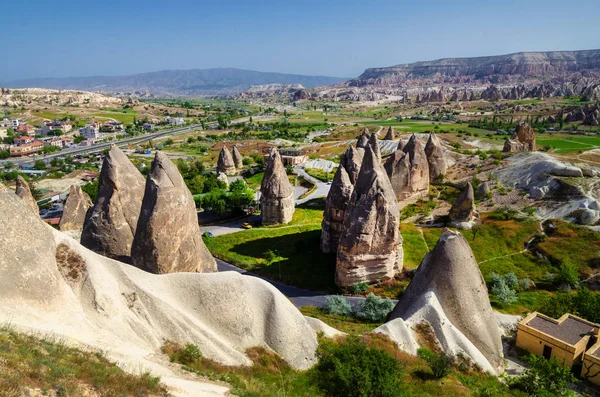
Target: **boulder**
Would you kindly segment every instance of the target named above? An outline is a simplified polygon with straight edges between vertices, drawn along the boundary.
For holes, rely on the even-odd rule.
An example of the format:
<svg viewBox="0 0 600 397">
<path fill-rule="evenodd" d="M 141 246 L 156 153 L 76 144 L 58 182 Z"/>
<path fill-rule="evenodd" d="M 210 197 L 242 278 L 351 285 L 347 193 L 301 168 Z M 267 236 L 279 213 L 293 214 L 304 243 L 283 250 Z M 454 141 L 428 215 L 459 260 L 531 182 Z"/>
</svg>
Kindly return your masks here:
<svg viewBox="0 0 600 397">
<path fill-rule="evenodd" d="M 535 134 L 532 128 L 526 123 L 522 123 L 517 126 L 514 133 L 512 134 L 511 138 L 506 140 L 503 151 L 506 152 L 518 152 L 535 151 L 535 140 L 536 142 Z"/>
<path fill-rule="evenodd" d="M 243 168 L 243 157 L 239 151 L 236 145 L 234 145 L 232 149 L 232 156 L 235 168 L 239 169 Z"/>
<path fill-rule="evenodd" d="M 226 174 L 219 172 L 217 176 L 217 180 L 224 183 L 227 187 L 228 189 L 229 187 L 229 180 Z"/>
<path fill-rule="evenodd" d="M 431 133 L 427 142 L 425 146 L 425 153 L 427 158 L 429 170 L 429 178 L 430 182 L 434 182 L 443 175 L 446 175 L 447 169 L 447 164 L 445 158 L 445 152 L 443 147 L 441 143 L 435 134 Z"/>
<path fill-rule="evenodd" d="M 479 186 L 477 190 L 477 196 L 479 200 L 483 200 L 487 199 L 488 194 L 490 194 L 492 190 L 492 185 L 490 181 L 483 181 Z"/>
<path fill-rule="evenodd" d="M 219 154 L 217 165 L 217 172 L 226 174 L 227 175 L 236 175 L 236 168 L 233 157 L 227 147 L 223 146 Z"/>
<path fill-rule="evenodd" d="M 133 265 L 149 272 L 159 274 L 182 272 L 212 272 L 217 271 L 216 262 L 207 249 L 201 237 L 195 205 L 193 198 L 177 168 L 164 153 L 157 151 L 146 182 L 145 191 L 135 235 L 131 251 L 131 257 Z"/>
<path fill-rule="evenodd" d="M 385 140 L 395 140 L 395 134 L 394 129 L 390 126 L 389 126 L 385 136 L 384 139 Z"/>
<path fill-rule="evenodd" d="M 350 180 L 353 185 L 356 183 L 361 166 L 363 158 L 362 150 L 355 149 L 353 146 L 349 146 L 347 150 L 341 157 L 340 162 L 340 166 L 344 167 L 349 176 Z"/>
<path fill-rule="evenodd" d="M 79 185 L 72 185 L 69 192 L 67 199 L 64 204 L 62 217 L 59 224 L 59 230 L 64 231 L 69 231 L 82 232 L 87 211 L 92 207 L 92 202 L 88 194 L 83 191 Z"/>
<path fill-rule="evenodd" d="M 549 171 L 551 175 L 567 177 L 583 177 L 583 173 L 581 169 L 577 167 L 568 165 L 561 164 L 557 164 L 554 168 Z"/>
<path fill-rule="evenodd" d="M 393 189 L 398 200 L 404 200 L 409 198 L 422 196 L 427 194 L 429 187 L 429 167 L 428 160 L 421 142 L 413 134 L 402 150 L 398 149 L 386 161 L 384 167 L 390 180 Z M 401 143 L 399 143 L 399 148 L 401 147 Z"/>
<path fill-rule="evenodd" d="M 384 170 L 370 146 L 365 148 L 365 154 L 360 172 L 345 214 L 337 253 L 336 274 L 336 284 L 340 286 L 348 286 L 361 282 L 373 282 L 392 279 L 402 268 L 403 257 L 402 244 L 402 238 L 399 232 L 399 211 L 393 189 L 386 175 Z"/>
<path fill-rule="evenodd" d="M 474 190 L 470 182 L 463 188 L 456 201 L 453 204 L 450 210 L 449 215 L 451 221 L 451 225 L 460 228 L 470 229 L 475 222 L 479 219 L 479 214 L 476 209 L 475 204 Z"/>
<path fill-rule="evenodd" d="M 16 180 L 16 189 L 15 191 L 16 195 L 20 197 L 26 204 L 29 209 L 37 215 L 39 215 L 39 208 L 36 201 L 33 196 L 29 186 L 22 176 L 19 175 Z"/>
<path fill-rule="evenodd" d="M 473 254 L 466 240 L 460 233 L 445 229 L 433 250 L 425 256 L 414 276 L 389 317 L 390 321 L 373 332 L 384 332 L 403 349 L 411 353 L 416 354 L 417 337 L 414 327 L 424 323 L 430 325 L 437 343 L 441 349 L 451 356 L 462 355 L 470 358 L 484 370 L 496 374 L 502 373 L 504 367 L 501 331 L 489 300 L 487 287 Z"/>
<path fill-rule="evenodd" d="M 82 233 L 81 240 L 82 245 L 103 255 L 122 260 L 128 261 L 131 253 L 131 247 L 135 234 L 144 194 L 145 178 L 118 147 L 113 145 L 104 159 L 99 179 L 98 195 L 95 204 L 87 213 Z"/>
<path fill-rule="evenodd" d="M 341 232 L 343 226 L 344 216 L 350 200 L 353 189 L 353 185 L 347 172 L 343 166 L 339 166 L 333 180 L 325 202 L 325 207 L 323 215 L 321 238 L 321 250 L 325 253 L 335 253 L 337 250 Z"/>
<path fill-rule="evenodd" d="M 262 225 L 286 224 L 291 221 L 295 210 L 295 206 L 292 187 L 289 181 L 280 156 L 276 148 L 272 147 L 265 159 L 265 171 L 261 186 L 261 199 L 260 197 Z"/>
</svg>

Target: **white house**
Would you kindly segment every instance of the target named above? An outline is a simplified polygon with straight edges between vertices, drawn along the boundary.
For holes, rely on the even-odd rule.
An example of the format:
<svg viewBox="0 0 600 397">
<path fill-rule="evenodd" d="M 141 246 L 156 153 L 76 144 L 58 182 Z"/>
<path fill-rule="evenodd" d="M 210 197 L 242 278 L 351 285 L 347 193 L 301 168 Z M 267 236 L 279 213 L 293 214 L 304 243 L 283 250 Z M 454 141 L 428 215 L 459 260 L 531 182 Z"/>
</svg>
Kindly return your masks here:
<svg viewBox="0 0 600 397">
<path fill-rule="evenodd" d="M 87 139 L 96 139 L 100 138 L 100 134 L 99 125 L 96 123 L 90 123 L 84 127 L 79 129 L 79 134 Z"/>
<path fill-rule="evenodd" d="M 164 121 L 169 123 L 170 125 L 174 126 L 186 124 L 184 118 L 180 117 L 174 117 L 166 116 L 164 119 Z"/>
</svg>

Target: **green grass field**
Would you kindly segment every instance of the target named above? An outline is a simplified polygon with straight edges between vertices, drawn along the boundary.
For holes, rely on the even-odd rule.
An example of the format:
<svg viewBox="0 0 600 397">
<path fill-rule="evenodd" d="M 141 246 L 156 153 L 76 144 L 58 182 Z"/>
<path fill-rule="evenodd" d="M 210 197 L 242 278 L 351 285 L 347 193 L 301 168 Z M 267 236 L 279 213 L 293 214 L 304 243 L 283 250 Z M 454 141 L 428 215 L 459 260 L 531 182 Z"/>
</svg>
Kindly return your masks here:
<svg viewBox="0 0 600 397">
<path fill-rule="evenodd" d="M 425 121 L 405 120 L 401 122 L 394 120 L 387 120 L 385 121 L 370 121 L 361 123 L 367 126 L 378 126 L 383 127 L 392 126 L 398 133 L 415 133 L 438 132 L 458 132 L 458 130 L 472 133 L 487 134 L 491 131 L 477 128 L 469 127 L 465 124 L 443 123 Z"/>
<path fill-rule="evenodd" d="M 551 135 L 543 134 L 538 134 L 536 141 L 536 145 L 539 147 L 543 147 L 547 145 L 552 148 L 552 152 L 562 154 L 583 151 L 600 148 L 600 137 L 563 134 L 555 134 Z"/>
</svg>

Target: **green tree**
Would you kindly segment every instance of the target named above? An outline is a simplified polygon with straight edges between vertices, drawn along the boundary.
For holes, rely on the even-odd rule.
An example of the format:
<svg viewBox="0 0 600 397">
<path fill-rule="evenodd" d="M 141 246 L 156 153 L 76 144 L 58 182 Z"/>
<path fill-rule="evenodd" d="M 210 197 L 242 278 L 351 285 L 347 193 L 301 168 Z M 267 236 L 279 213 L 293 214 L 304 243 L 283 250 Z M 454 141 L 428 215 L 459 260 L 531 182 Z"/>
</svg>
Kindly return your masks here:
<svg viewBox="0 0 600 397">
<path fill-rule="evenodd" d="M 524 375 L 512 381 L 512 387 L 525 391 L 528 395 L 538 397 L 563 396 L 572 396 L 576 395 L 568 388 L 568 383 L 572 383 L 577 381 L 573 375 L 569 367 L 559 364 L 555 358 L 548 360 L 543 357 L 530 355 L 524 359 L 530 365 L 526 369 Z"/>
<path fill-rule="evenodd" d="M 438 354 L 431 351 L 425 348 L 419 348 L 417 352 L 418 356 L 423 359 L 427 363 L 431 370 L 434 377 L 438 379 L 443 378 L 449 374 L 451 369 L 451 361 L 444 351 Z"/>
<path fill-rule="evenodd" d="M 46 168 L 46 163 L 42 160 L 36 160 L 34 164 L 34 169 L 39 170 L 45 170 Z"/>
</svg>

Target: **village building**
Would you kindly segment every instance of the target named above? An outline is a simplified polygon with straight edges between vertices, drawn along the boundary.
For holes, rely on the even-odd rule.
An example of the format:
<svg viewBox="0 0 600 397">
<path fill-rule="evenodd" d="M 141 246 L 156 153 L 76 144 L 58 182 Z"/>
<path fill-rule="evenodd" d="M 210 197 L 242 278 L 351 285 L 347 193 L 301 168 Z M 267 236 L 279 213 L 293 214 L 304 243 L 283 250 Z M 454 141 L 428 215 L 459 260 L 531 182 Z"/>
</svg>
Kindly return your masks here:
<svg viewBox="0 0 600 397">
<path fill-rule="evenodd" d="M 34 141 L 28 144 L 24 144 L 17 146 L 12 146 L 10 149 L 10 157 L 18 157 L 31 155 L 37 153 L 43 149 L 45 143 L 38 141 Z"/>
<path fill-rule="evenodd" d="M 589 350 L 584 353 L 583 358 L 581 373 L 581 377 L 594 384 L 600 387 L 600 341 L 597 341 Z"/>
<path fill-rule="evenodd" d="M 164 121 L 173 126 L 176 126 L 185 124 L 185 122 L 184 118 L 180 117 L 174 117 L 166 116 L 165 118 L 164 116 Z"/>
<path fill-rule="evenodd" d="M 34 141 L 34 138 L 27 135 L 23 135 L 25 136 L 21 136 L 14 139 L 14 143 L 15 145 L 20 146 L 29 144 Z"/>
<path fill-rule="evenodd" d="M 517 329 L 517 335 L 516 346 L 538 356 L 542 356 L 547 359 L 555 358 L 560 363 L 570 368 L 582 365 L 583 356 L 598 335 L 600 326 L 571 314 L 565 314 L 557 320 L 537 312 L 533 312 L 520 322 Z"/>
<path fill-rule="evenodd" d="M 32 126 L 28 124 L 20 124 L 16 129 L 17 133 L 24 135 L 35 136 L 36 131 L 35 127 Z"/>
<path fill-rule="evenodd" d="M 100 128 L 98 124 L 96 123 L 91 123 L 89 124 L 88 124 L 84 127 L 79 129 L 79 134 L 87 139 L 99 139 L 100 137 Z"/>
<path fill-rule="evenodd" d="M 293 166 L 301 164 L 307 162 L 309 158 L 304 154 L 301 149 L 295 148 L 280 148 L 279 152 L 284 166 Z"/>
</svg>

